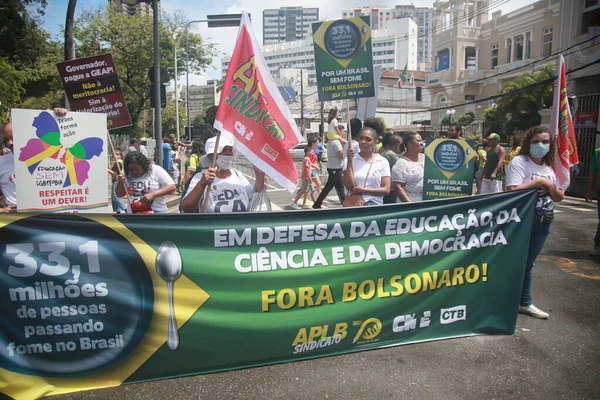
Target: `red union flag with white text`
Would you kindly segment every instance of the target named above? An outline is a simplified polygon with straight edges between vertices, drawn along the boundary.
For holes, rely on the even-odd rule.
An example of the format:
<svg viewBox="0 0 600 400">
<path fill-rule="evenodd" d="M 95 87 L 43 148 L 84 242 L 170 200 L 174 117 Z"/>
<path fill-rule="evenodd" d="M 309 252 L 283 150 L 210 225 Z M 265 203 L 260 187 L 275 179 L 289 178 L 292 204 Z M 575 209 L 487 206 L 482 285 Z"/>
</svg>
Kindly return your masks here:
<svg viewBox="0 0 600 400">
<path fill-rule="evenodd" d="M 298 181 L 297 169 L 289 149 L 301 141 L 302 137 L 288 108 L 271 76 L 270 72 L 262 55 L 251 27 L 248 15 L 243 13 L 236 45 L 228 68 L 214 125 L 222 134 L 234 136 L 234 147 L 246 156 L 248 160 L 285 188 L 292 191 Z"/>
<path fill-rule="evenodd" d="M 557 83 L 555 88 L 554 99 L 550 129 L 555 141 L 555 163 L 554 168 L 557 176 L 558 186 L 565 190 L 567 189 L 570 183 L 570 167 L 579 163 L 578 152 L 573 122 L 568 102 L 567 94 L 566 75 L 564 60 L 562 54 L 558 56 L 557 65 Z"/>
</svg>

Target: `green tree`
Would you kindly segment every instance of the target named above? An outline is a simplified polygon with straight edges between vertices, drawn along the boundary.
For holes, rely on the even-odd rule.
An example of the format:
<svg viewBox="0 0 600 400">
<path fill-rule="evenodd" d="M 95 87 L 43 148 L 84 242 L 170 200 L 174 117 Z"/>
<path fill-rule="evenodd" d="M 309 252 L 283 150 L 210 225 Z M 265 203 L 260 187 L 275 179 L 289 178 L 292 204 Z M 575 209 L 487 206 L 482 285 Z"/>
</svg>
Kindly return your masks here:
<svg viewBox="0 0 600 400">
<path fill-rule="evenodd" d="M 176 131 L 175 104 L 172 102 L 168 102 L 166 106 L 162 111 L 162 128 L 163 136 L 170 134 L 176 135 Z M 185 107 L 179 103 L 179 124 L 180 136 L 184 136 L 185 114 Z"/>
<path fill-rule="evenodd" d="M 473 112 L 469 111 L 455 119 L 454 123 L 455 122 L 463 126 L 471 124 L 475 119 L 475 116 Z"/>
<path fill-rule="evenodd" d="M 507 119 L 506 131 L 511 133 L 514 128 L 520 130 L 524 130 L 541 122 L 541 118 L 538 113 L 539 110 L 550 107 L 553 101 L 553 94 L 555 71 L 554 66 L 549 64 L 538 72 L 521 74 L 513 80 L 503 85 L 503 87 L 499 94 L 506 94 L 498 99 L 498 115 L 500 120 Z"/>
<path fill-rule="evenodd" d="M 149 106 L 150 93 L 149 88 L 148 71 L 153 65 L 153 24 L 151 16 L 135 15 L 124 15 L 111 8 L 101 7 L 97 9 L 84 11 L 75 23 L 74 32 L 78 57 L 89 56 L 108 52 L 112 53 L 134 126 L 138 126 L 138 122 L 143 110 Z M 172 79 L 174 67 L 174 50 L 177 36 L 186 22 L 181 11 L 170 15 L 165 16 L 159 30 L 161 66 L 167 68 Z M 213 50 L 211 46 L 205 46 L 200 35 L 189 33 L 189 65 L 190 73 L 199 72 L 206 68 L 212 60 Z M 185 64 L 183 59 L 178 59 L 179 72 L 185 73 Z"/>
</svg>

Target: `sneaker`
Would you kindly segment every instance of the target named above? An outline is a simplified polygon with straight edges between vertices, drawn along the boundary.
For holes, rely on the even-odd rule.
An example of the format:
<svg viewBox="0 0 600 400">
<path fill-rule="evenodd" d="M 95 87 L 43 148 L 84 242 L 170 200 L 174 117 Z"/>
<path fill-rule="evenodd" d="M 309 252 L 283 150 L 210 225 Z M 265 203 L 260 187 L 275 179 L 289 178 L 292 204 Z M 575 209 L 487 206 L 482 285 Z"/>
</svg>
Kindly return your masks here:
<svg viewBox="0 0 600 400">
<path fill-rule="evenodd" d="M 300 207 L 297 203 L 293 202 L 293 204 L 292 202 L 290 206 L 292 209 L 299 210 L 300 208 Z"/>
<path fill-rule="evenodd" d="M 589 255 L 592 256 L 600 256 L 600 249 L 598 249 L 594 248 L 593 250 L 589 252 Z"/>
<path fill-rule="evenodd" d="M 532 304 L 533 305 L 525 306 L 520 306 L 519 309 L 519 313 L 531 316 L 536 318 L 543 319 L 547 319 L 549 318 L 549 314 L 541 310 Z"/>
</svg>

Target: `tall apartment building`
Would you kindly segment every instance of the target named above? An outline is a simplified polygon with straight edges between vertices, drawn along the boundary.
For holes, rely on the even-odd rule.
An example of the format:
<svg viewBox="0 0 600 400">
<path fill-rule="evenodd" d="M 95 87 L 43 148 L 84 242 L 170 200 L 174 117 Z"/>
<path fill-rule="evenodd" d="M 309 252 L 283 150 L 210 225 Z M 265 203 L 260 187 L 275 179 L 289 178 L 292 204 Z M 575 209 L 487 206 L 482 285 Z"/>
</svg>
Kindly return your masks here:
<svg viewBox="0 0 600 400">
<path fill-rule="evenodd" d="M 406 65 L 409 70 L 417 70 L 417 25 L 411 18 L 403 18 L 390 21 L 387 28 L 372 31 L 372 48 L 374 65 L 381 65 L 383 69 L 403 69 Z M 262 46 L 261 50 L 267 64 L 273 76 L 277 76 L 280 68 L 299 68 L 307 71 L 307 86 L 316 85 L 316 78 L 313 43 L 311 38 L 290 42 Z M 231 56 L 228 56 L 222 59 L 222 73 L 225 77 Z"/>
<path fill-rule="evenodd" d="M 418 53 L 418 60 L 419 64 L 432 62 L 431 61 L 433 34 L 433 29 L 434 9 L 426 7 L 416 7 L 413 5 L 396 5 L 393 11 L 393 18 L 401 18 L 410 17 L 417 23 L 418 29 L 418 39 L 417 43 Z"/>
<path fill-rule="evenodd" d="M 217 96 L 217 86 L 215 80 L 208 80 L 206 85 L 193 85 L 189 87 L 189 105 L 190 119 L 192 119 L 198 114 L 204 111 L 211 105 L 218 105 L 220 96 Z M 185 88 L 184 86 L 180 96 L 183 101 L 187 101 Z"/>
<path fill-rule="evenodd" d="M 489 0 L 470 2 L 463 0 L 437 1 L 435 4 L 433 48 L 434 64 L 434 72 L 428 75 L 428 88 L 435 89 L 436 94 L 433 100 L 433 107 L 443 109 L 432 113 L 432 124 L 436 127 L 445 116 L 445 108 L 451 107 L 456 110 L 456 115 L 460 115 L 468 111 L 474 112 L 476 119 L 483 119 L 483 111 L 492 105 L 493 101 L 467 104 L 496 94 L 508 82 L 526 71 L 531 72 L 555 61 L 553 56 L 547 62 L 533 63 L 556 52 L 559 48 L 556 39 L 561 26 L 561 17 L 560 0 L 541 0 L 504 15 L 499 11 L 492 13 L 492 19 L 488 21 Z M 530 65 L 525 71 L 521 67 L 526 65 Z"/>
<path fill-rule="evenodd" d="M 277 9 L 267 9 L 263 11 L 263 45 L 294 41 L 306 38 L 310 36 L 312 22 L 318 21 L 319 17 L 319 8 L 290 7 L 284 7 Z"/>
<path fill-rule="evenodd" d="M 359 7 L 352 9 L 342 9 L 342 18 L 349 18 L 361 16 L 371 16 L 371 26 L 372 30 L 385 29 L 387 26 L 387 21 L 393 18 L 393 9 L 388 7 L 381 7 L 373 6 L 369 7 Z"/>
<path fill-rule="evenodd" d="M 109 0 L 109 4 L 110 6 L 120 10 L 122 14 L 131 15 L 153 15 L 153 11 L 152 4 L 141 0 Z"/>
</svg>

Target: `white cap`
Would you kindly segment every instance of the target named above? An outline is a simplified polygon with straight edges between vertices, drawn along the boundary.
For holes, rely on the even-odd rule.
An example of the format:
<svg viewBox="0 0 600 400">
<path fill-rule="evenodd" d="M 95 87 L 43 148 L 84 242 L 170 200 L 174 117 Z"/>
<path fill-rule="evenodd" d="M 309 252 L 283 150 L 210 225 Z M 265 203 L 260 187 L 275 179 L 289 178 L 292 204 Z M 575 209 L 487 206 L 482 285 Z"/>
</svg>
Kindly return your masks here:
<svg viewBox="0 0 600 400">
<path fill-rule="evenodd" d="M 211 156 L 213 155 L 215 148 L 217 136 L 210 138 L 206 140 L 205 145 L 205 152 L 207 153 L 200 158 L 200 162 L 206 167 L 212 165 L 212 160 Z M 227 135 L 221 135 L 219 142 L 218 154 L 221 153 L 226 146 L 233 146 L 233 139 Z"/>
</svg>

